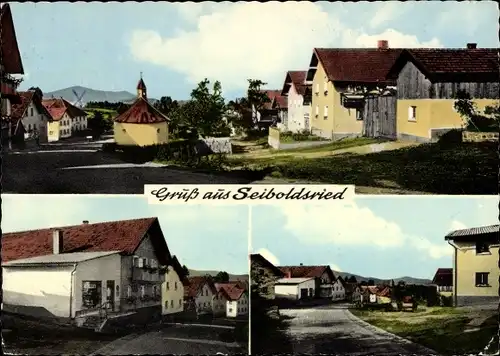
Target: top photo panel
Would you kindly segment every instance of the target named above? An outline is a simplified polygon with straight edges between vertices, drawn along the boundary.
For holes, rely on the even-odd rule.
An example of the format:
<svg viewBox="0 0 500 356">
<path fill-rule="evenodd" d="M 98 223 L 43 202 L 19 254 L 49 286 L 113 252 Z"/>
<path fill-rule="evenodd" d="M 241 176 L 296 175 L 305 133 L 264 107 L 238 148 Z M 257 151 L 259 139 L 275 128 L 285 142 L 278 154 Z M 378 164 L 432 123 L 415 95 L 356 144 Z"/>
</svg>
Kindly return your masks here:
<svg viewBox="0 0 500 356">
<path fill-rule="evenodd" d="M 1 99 L 2 187 L 4 194 L 144 194 L 144 184 L 324 184 L 355 185 L 357 194 L 421 194 L 476 195 L 498 194 L 499 80 L 498 5 L 492 1 L 469 2 L 437 1 L 382 2 L 308 2 L 164 3 L 160 2 L 98 3 L 10 3 L 1 5 Z"/>
</svg>

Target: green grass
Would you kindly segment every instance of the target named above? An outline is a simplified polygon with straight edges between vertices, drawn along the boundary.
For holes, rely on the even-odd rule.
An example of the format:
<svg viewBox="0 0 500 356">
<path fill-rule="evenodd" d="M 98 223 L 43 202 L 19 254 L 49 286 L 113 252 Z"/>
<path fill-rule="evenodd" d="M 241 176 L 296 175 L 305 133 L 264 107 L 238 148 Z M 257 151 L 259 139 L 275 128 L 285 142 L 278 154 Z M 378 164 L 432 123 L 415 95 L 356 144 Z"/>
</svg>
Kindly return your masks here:
<svg viewBox="0 0 500 356">
<path fill-rule="evenodd" d="M 442 310 L 437 309 L 429 314 L 419 322 L 410 322 L 410 319 L 416 314 L 410 313 L 406 313 L 409 317 L 393 317 L 387 316 L 388 313 L 372 312 L 352 310 L 353 314 L 368 322 L 373 325 L 427 347 L 443 355 L 452 355 L 474 353 L 481 351 L 498 331 L 497 316 L 492 316 L 488 319 L 475 331 L 465 332 L 466 326 L 470 319 L 464 311 L 450 310 L 453 308 L 442 308 Z"/>
<path fill-rule="evenodd" d="M 348 140 L 319 147 L 297 149 L 293 151 L 280 151 L 273 155 L 249 157 L 241 156 L 229 160 L 229 167 L 236 169 L 243 167 L 263 170 L 272 168 L 270 175 L 291 179 L 312 181 L 333 184 L 350 184 L 378 188 L 390 187 L 411 191 L 445 194 L 498 194 L 498 143 L 463 143 L 451 145 L 445 145 L 437 143 L 412 146 L 395 150 L 364 154 L 325 155 L 321 157 L 300 157 L 298 153 L 318 152 L 346 148 L 350 145 L 359 146 L 361 138 L 353 142 Z"/>
</svg>

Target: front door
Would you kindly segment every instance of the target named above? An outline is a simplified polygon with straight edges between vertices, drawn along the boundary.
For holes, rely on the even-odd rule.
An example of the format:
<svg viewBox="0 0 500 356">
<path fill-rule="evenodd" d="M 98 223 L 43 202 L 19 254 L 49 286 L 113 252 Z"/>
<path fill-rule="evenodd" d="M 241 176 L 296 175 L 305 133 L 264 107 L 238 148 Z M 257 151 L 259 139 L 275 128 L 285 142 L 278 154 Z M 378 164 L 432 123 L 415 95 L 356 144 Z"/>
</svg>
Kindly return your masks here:
<svg viewBox="0 0 500 356">
<path fill-rule="evenodd" d="M 300 291 L 300 299 L 304 299 L 308 297 L 308 289 L 306 288 L 301 288 Z"/>
<path fill-rule="evenodd" d="M 106 307 L 111 309 L 112 311 L 114 310 L 115 290 L 115 281 L 113 280 L 108 280 L 106 283 L 106 288 L 107 292 L 106 297 L 107 297 L 106 302 L 107 300 L 107 305 Z"/>
</svg>

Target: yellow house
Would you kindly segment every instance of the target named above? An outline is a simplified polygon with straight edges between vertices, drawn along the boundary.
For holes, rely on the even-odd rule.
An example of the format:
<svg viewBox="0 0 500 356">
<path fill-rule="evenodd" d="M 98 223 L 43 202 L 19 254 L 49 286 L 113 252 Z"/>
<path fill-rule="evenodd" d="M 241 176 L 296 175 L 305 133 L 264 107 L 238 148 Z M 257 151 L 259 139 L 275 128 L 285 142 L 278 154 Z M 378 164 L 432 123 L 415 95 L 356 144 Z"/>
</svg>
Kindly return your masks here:
<svg viewBox="0 0 500 356">
<path fill-rule="evenodd" d="M 482 227 L 459 230 L 449 233 L 445 238 L 454 249 L 453 286 L 452 291 L 454 299 L 455 306 L 498 304 L 498 296 L 500 271 L 498 266 L 499 254 L 499 241 L 500 225 L 492 225 Z"/>
<path fill-rule="evenodd" d="M 87 129 L 87 113 L 83 110 L 73 105 L 63 98 L 53 98 L 51 99 L 44 99 L 42 103 L 46 110 L 50 114 L 51 119 L 47 124 L 47 138 L 49 142 L 59 141 L 61 139 L 68 138 L 72 136 L 75 132 Z"/>
<path fill-rule="evenodd" d="M 464 121 L 454 108 L 455 96 L 458 90 L 464 90 L 470 95 L 480 110 L 498 103 L 499 93 L 499 78 L 497 49 L 489 48 L 477 48 L 475 44 L 471 43 L 462 49 L 408 49 L 403 51 L 388 74 L 388 78 L 397 80 L 397 138 L 421 142 L 429 142 L 436 141 L 441 136 L 452 129 L 462 129 L 465 125 Z"/>
<path fill-rule="evenodd" d="M 147 98 L 147 92 L 145 84 L 141 77 L 137 86 L 137 99 L 128 110 L 116 117 L 114 121 L 114 137 L 115 141 L 118 145 L 135 146 L 146 146 L 160 144 L 164 144 L 168 142 L 168 118 L 150 104 Z"/>
<path fill-rule="evenodd" d="M 363 116 L 364 104 L 363 100 L 356 101 L 348 100 L 348 96 L 360 93 L 366 93 L 379 88 L 395 85 L 395 81 L 386 79 L 387 75 L 401 52 L 401 49 L 389 49 L 387 41 L 378 41 L 378 48 L 314 48 L 306 80 L 306 84 L 312 84 L 311 127 L 311 132 L 315 135 L 331 139 L 337 139 L 361 136 L 363 132 Z"/>
<path fill-rule="evenodd" d="M 167 266 L 165 270 L 165 279 L 161 286 L 162 309 L 162 315 L 164 316 L 170 317 L 176 314 L 183 312 L 184 308 L 184 304 L 183 300 L 184 296 L 184 288 L 182 280 L 183 280 L 184 273 L 176 257 L 174 255 L 172 264 Z"/>
</svg>

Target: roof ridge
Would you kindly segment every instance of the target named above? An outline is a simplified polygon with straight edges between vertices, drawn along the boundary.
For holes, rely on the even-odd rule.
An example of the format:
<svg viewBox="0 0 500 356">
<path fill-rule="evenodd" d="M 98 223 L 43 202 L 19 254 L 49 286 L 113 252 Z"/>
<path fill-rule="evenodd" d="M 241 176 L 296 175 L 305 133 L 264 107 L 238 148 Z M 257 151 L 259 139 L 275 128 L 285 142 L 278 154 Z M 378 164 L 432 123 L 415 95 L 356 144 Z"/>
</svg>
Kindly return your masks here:
<svg viewBox="0 0 500 356">
<path fill-rule="evenodd" d="M 81 226 L 84 224 L 73 224 L 75 225 L 59 226 L 52 227 L 37 229 L 33 229 L 20 231 L 16 231 L 4 233 L 2 231 L 2 238 L 7 237 L 9 237 L 9 235 L 13 235 L 18 234 L 36 231 L 52 230 L 57 229 L 66 229 L 79 226 Z M 130 221 L 154 219 L 159 219 L 156 217 L 148 217 L 144 218 L 126 219 L 108 221 L 104 221 L 93 223 L 86 224 L 84 225 L 93 226 L 103 224 L 116 223 Z"/>
</svg>

